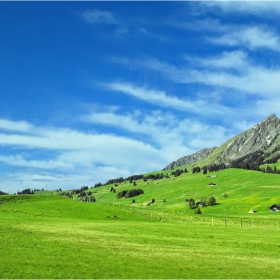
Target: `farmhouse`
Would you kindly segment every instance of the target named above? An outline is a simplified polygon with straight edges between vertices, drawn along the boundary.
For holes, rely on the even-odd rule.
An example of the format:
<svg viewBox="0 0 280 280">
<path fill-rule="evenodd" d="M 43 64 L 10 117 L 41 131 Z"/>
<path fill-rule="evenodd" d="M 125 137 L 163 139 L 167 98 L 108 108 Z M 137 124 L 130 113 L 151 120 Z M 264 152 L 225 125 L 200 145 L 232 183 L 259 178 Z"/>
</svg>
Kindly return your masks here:
<svg viewBox="0 0 280 280">
<path fill-rule="evenodd" d="M 276 212 L 280 211 L 280 204 L 273 204 L 270 208 L 270 210 L 273 212 L 275 212 L 278 211 Z"/>
</svg>

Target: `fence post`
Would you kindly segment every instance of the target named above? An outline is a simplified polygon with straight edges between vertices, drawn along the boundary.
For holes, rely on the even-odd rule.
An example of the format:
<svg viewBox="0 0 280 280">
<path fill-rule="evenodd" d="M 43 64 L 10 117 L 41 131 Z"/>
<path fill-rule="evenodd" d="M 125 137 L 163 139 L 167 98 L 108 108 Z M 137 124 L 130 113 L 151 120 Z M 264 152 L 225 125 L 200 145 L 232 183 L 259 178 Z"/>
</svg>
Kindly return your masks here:
<svg viewBox="0 0 280 280">
<path fill-rule="evenodd" d="M 252 230 L 254 228 L 254 224 L 252 219 Z"/>
<path fill-rule="evenodd" d="M 211 220 L 211 224 L 213 227 L 213 216 Z"/>
<path fill-rule="evenodd" d="M 241 218 L 240 224 L 240 228 L 242 228 L 242 220 Z"/>
<path fill-rule="evenodd" d="M 264 230 L 266 230 L 266 221 L 264 221 Z"/>
<path fill-rule="evenodd" d="M 226 218 L 224 218 L 224 225 L 226 228 Z"/>
<path fill-rule="evenodd" d="M 190 224 L 192 224 L 192 217 L 190 217 Z"/>
</svg>

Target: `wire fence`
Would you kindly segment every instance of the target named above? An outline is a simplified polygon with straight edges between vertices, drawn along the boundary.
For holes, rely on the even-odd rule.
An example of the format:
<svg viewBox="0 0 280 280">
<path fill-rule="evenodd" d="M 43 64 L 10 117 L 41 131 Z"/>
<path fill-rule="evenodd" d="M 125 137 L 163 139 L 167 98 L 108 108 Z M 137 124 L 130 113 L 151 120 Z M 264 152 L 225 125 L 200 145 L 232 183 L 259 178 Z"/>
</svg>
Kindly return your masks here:
<svg viewBox="0 0 280 280">
<path fill-rule="evenodd" d="M 156 211 L 148 209 L 143 207 L 127 205 L 121 204 L 114 201 L 104 200 L 100 200 L 96 202 L 104 205 L 113 206 L 116 210 L 120 209 L 126 212 L 126 214 L 135 215 L 142 218 L 143 220 L 164 223 L 179 223 L 187 225 L 195 225 L 215 227 L 228 228 L 238 228 L 248 230 L 257 230 L 280 231 L 280 217 L 277 219 L 264 219 L 260 217 L 253 219 L 249 217 L 236 217 L 232 216 L 222 217 L 215 217 L 205 216 L 200 214 L 190 215 L 183 213 L 169 213 L 160 211 Z"/>
</svg>

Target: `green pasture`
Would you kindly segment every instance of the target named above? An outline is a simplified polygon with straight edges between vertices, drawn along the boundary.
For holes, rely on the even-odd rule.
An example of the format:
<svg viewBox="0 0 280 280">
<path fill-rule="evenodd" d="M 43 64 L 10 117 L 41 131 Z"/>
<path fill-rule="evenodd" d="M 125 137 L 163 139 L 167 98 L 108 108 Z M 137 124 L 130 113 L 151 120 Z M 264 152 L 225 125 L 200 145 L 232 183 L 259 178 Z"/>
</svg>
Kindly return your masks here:
<svg viewBox="0 0 280 280">
<path fill-rule="evenodd" d="M 268 207 L 275 203 L 280 203 L 279 188 L 280 175 L 235 169 L 227 169 L 216 173 L 198 174 L 187 173 L 175 178 L 156 180 L 148 180 L 149 184 L 141 180 L 136 181 L 136 186 L 127 182 L 116 187 L 116 193 L 109 192 L 112 185 L 89 189 L 97 199 L 97 203 L 88 203 L 60 196 L 55 192 L 39 192 L 34 195 L 0 196 L 0 278 L 5 279 L 132 279 L 246 279 L 279 279 L 280 253 L 280 212 L 271 213 Z M 218 205 L 203 207 L 201 215 L 194 214 L 194 210 L 189 209 L 186 199 L 193 198 L 197 201 L 206 196 L 215 196 Z M 132 198 L 116 199 L 117 192 L 124 189 L 142 188 L 145 193 L 135 197 L 136 202 L 132 204 Z M 248 213 L 250 209 L 258 210 L 253 214 Z M 154 197 L 155 203 L 147 206 Z M 208 186 L 212 182 L 218 186 Z"/>
<path fill-rule="evenodd" d="M 171 176 L 170 179 L 165 178 L 158 180 L 148 180 L 148 182 L 141 180 L 136 181 L 137 185 L 133 186 L 129 181 L 124 184 L 119 184 L 116 188 L 116 193 L 109 192 L 111 188 L 114 184 L 100 187 L 92 190 L 98 202 L 105 204 L 119 204 L 139 208 L 148 209 L 159 211 L 192 214 L 194 211 L 189 210 L 187 199 L 193 198 L 197 202 L 202 199 L 200 198 L 214 196 L 218 204 L 212 207 L 206 207 L 202 209 L 203 215 L 207 215 L 225 217 L 230 216 L 247 217 L 253 215 L 248 213 L 252 209 L 257 211 L 253 216 L 275 216 L 275 213 L 270 212 L 269 207 L 274 204 L 280 204 L 280 175 L 240 169 L 227 169 L 217 172 L 213 172 L 203 175 L 202 172 L 192 174 L 192 172 L 184 173 L 178 177 Z M 125 198 L 117 199 L 116 194 L 122 190 L 134 189 L 135 188 L 140 188 L 144 190 L 144 194 L 131 198 Z M 153 199 L 155 199 L 155 203 L 148 206 L 146 205 Z M 217 186 L 210 186 L 209 183 L 215 183 Z M 135 199 L 135 203 L 131 204 L 133 199 Z M 215 177 L 208 177 L 206 176 L 217 176 Z"/>
</svg>

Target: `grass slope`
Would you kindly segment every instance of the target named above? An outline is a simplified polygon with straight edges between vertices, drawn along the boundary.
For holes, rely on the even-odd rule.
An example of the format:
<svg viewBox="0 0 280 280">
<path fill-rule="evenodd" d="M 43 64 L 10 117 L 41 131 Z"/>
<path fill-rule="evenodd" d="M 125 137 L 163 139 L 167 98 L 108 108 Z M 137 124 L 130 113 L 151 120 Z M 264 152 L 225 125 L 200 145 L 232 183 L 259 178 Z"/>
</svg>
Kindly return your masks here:
<svg viewBox="0 0 280 280">
<path fill-rule="evenodd" d="M 279 277 L 279 232 L 270 230 L 249 229 L 207 225 L 183 222 L 160 222 L 122 208 L 94 203 L 84 203 L 57 196 L 25 196 L 18 199 L 17 197 L 3 198 L 6 203 L 1 203 L 0 212 L 1 225 L 0 230 L 0 250 L 1 254 L 0 273 L 1 278 L 63 279 L 110 278 L 126 279 L 131 278 L 145 279 L 184 278 L 210 279 L 241 278 L 251 278 L 258 279 Z M 119 219 L 112 219 L 112 215 L 117 215 Z"/>
<path fill-rule="evenodd" d="M 203 175 L 202 172 L 193 174 L 191 172 L 185 173 L 178 177 L 164 178 L 160 180 L 148 180 L 148 184 L 142 180 L 136 181 L 137 186 L 134 186 L 128 182 L 125 184 L 118 184 L 117 191 L 118 192 L 135 188 L 140 188 L 144 190 L 144 194 L 134 197 L 137 203 L 131 204 L 133 198 L 128 198 L 116 199 L 116 193 L 110 192 L 110 188 L 115 185 L 103 186 L 94 190 L 94 195 L 98 201 L 111 204 L 113 203 L 135 207 L 147 208 L 158 211 L 173 212 L 190 214 L 194 211 L 190 211 L 186 199 L 194 198 L 196 201 L 200 201 L 202 197 L 207 197 L 214 196 L 219 204 L 215 206 L 203 208 L 203 215 L 220 216 L 237 216 L 246 217 L 252 215 L 248 213 L 251 208 L 257 210 L 256 216 L 276 216 L 269 211 L 269 207 L 275 203 L 280 204 L 279 189 L 280 191 L 280 176 L 276 174 L 271 174 L 254 171 L 239 169 L 226 169 L 218 172 L 214 172 Z M 146 205 L 154 198 L 156 202 L 150 206 Z M 214 183 L 218 186 L 210 186 L 209 183 Z M 217 176 L 213 178 L 209 178 L 206 176 Z M 227 194 L 227 199 L 223 196 Z"/>
<path fill-rule="evenodd" d="M 280 212 L 273 213 L 269 212 L 269 206 L 279 202 L 279 175 L 235 169 L 228 169 L 212 174 L 183 174 L 179 177 L 152 181 L 147 186 L 143 180 L 136 181 L 137 187 L 129 183 L 116 187 L 117 191 L 136 188 L 143 188 L 145 193 L 136 197 L 136 203 L 131 204 L 132 198 L 116 199 L 116 193 L 110 192 L 110 185 L 91 190 L 97 199 L 97 203 L 84 203 L 48 192 L 32 195 L 10 196 L 0 196 L 0 278 L 13 279 L 60 279 L 75 278 L 126 279 L 132 278 L 145 279 L 184 279 L 188 278 L 197 279 L 248 279 L 279 278 L 280 252 L 279 238 Z M 193 197 L 197 202 L 203 196 L 216 196 L 218 205 L 202 208 L 203 215 L 196 215 L 189 209 L 185 199 Z M 153 197 L 156 202 L 150 206 L 145 206 Z M 253 207 L 258 213 L 252 214 L 247 212 Z M 215 182 L 218 186 L 210 187 L 209 182 Z M 216 175 L 216 178 L 207 178 L 207 175 Z M 222 196 L 228 193 L 228 199 Z"/>
</svg>

